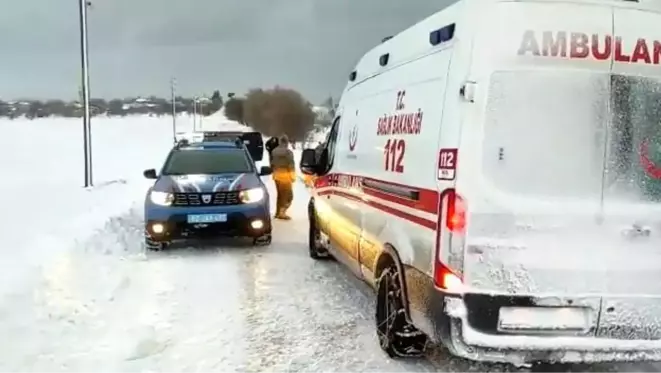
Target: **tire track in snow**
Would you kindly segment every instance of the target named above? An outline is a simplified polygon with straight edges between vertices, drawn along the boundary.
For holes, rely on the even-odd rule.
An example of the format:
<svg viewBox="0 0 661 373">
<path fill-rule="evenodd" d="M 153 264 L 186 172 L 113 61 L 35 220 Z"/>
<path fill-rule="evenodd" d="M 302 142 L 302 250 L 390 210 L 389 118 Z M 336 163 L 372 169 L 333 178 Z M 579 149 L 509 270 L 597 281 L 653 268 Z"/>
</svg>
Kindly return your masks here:
<svg viewBox="0 0 661 373">
<path fill-rule="evenodd" d="M 287 331 L 277 314 L 272 314 L 261 306 L 267 299 L 268 286 L 265 282 L 264 277 L 266 273 L 260 260 L 261 254 L 256 254 L 248 257 L 246 261 L 246 270 L 241 272 L 243 288 L 242 296 L 243 300 L 242 307 L 246 331 L 245 346 L 248 354 L 246 365 L 242 370 L 249 372 L 258 372 L 266 370 L 275 370 L 279 357 L 291 355 L 289 343 L 287 336 Z"/>
</svg>

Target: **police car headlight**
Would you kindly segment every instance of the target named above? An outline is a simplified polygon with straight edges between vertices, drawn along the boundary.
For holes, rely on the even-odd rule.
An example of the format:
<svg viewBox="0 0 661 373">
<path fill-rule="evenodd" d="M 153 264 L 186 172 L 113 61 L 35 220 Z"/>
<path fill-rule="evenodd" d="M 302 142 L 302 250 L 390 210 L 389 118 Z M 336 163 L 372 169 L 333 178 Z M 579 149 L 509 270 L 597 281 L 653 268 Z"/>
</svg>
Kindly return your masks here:
<svg viewBox="0 0 661 373">
<path fill-rule="evenodd" d="M 152 191 L 150 194 L 150 198 L 151 202 L 157 205 L 164 206 L 171 206 L 174 200 L 174 195 L 171 193 L 156 191 Z"/>
<path fill-rule="evenodd" d="M 265 195 L 263 188 L 255 188 L 246 190 L 240 192 L 239 196 L 242 203 L 253 203 L 258 202 L 264 199 Z"/>
</svg>

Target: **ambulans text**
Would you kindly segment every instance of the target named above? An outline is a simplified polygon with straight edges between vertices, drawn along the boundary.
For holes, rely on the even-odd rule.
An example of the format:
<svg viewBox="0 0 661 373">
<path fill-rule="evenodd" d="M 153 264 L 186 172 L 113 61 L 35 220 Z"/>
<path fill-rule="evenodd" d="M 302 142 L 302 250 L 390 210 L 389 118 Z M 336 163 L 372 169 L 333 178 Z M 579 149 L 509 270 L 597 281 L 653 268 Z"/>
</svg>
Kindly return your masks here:
<svg viewBox="0 0 661 373">
<path fill-rule="evenodd" d="M 612 58 L 617 62 L 651 64 L 656 65 L 661 64 L 661 42 L 657 40 L 647 40 L 643 38 L 638 38 L 633 47 L 624 48 L 622 37 L 618 36 L 590 34 L 580 32 L 554 31 L 537 32 L 530 30 L 524 32 L 518 51 L 518 55 L 526 55 L 550 57 L 558 57 L 576 59 L 583 59 L 592 58 L 596 60 L 608 60 Z"/>
</svg>

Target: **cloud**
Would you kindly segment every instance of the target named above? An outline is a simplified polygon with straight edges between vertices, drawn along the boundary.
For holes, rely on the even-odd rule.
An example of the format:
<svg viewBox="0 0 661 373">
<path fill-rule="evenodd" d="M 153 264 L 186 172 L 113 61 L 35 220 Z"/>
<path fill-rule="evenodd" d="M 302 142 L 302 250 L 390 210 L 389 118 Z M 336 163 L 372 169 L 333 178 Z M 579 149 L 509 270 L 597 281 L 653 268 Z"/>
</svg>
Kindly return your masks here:
<svg viewBox="0 0 661 373">
<path fill-rule="evenodd" d="M 453 2 L 448 0 L 189 0 L 94 0 L 89 17 L 89 31 L 94 93 L 107 96 L 128 94 L 133 92 L 163 94 L 167 92 L 167 79 L 172 75 L 180 76 L 182 90 L 203 92 L 218 88 L 240 92 L 254 86 L 281 84 L 300 89 L 313 100 L 320 100 L 330 93 L 336 94 L 343 88 L 348 74 L 362 54 L 380 42 L 383 37 L 394 34 Z M 33 0 L 15 2 L 0 14 L 0 34 L 12 36 L 0 38 L 0 46 L 5 54 L 19 55 L 0 61 L 0 78 L 29 76 L 36 81 L 27 83 L 19 78 L 10 78 L 0 89 L 0 95 L 24 94 L 28 89 L 39 95 L 69 94 L 77 86 L 78 9 L 74 1 Z M 48 61 L 48 68 L 38 68 L 43 61 Z"/>
</svg>

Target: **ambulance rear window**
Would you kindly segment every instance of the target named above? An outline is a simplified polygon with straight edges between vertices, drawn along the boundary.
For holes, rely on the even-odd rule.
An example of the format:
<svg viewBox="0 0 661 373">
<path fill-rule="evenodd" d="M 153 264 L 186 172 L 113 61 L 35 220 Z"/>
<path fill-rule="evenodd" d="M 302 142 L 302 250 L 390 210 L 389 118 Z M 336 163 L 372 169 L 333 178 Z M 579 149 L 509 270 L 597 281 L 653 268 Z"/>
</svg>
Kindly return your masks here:
<svg viewBox="0 0 661 373">
<path fill-rule="evenodd" d="M 494 186 L 502 191 L 525 195 L 535 195 L 600 198 L 601 186 L 604 157 L 605 131 L 609 81 L 608 76 L 586 72 L 517 71 L 496 73 L 492 76 L 484 126 L 483 173 Z"/>
<path fill-rule="evenodd" d="M 661 81 L 654 78 L 626 76 L 586 71 L 551 70 L 499 72 L 492 75 L 484 124 L 483 173 L 490 186 L 507 193 L 565 198 L 649 200 L 661 201 Z"/>
</svg>

